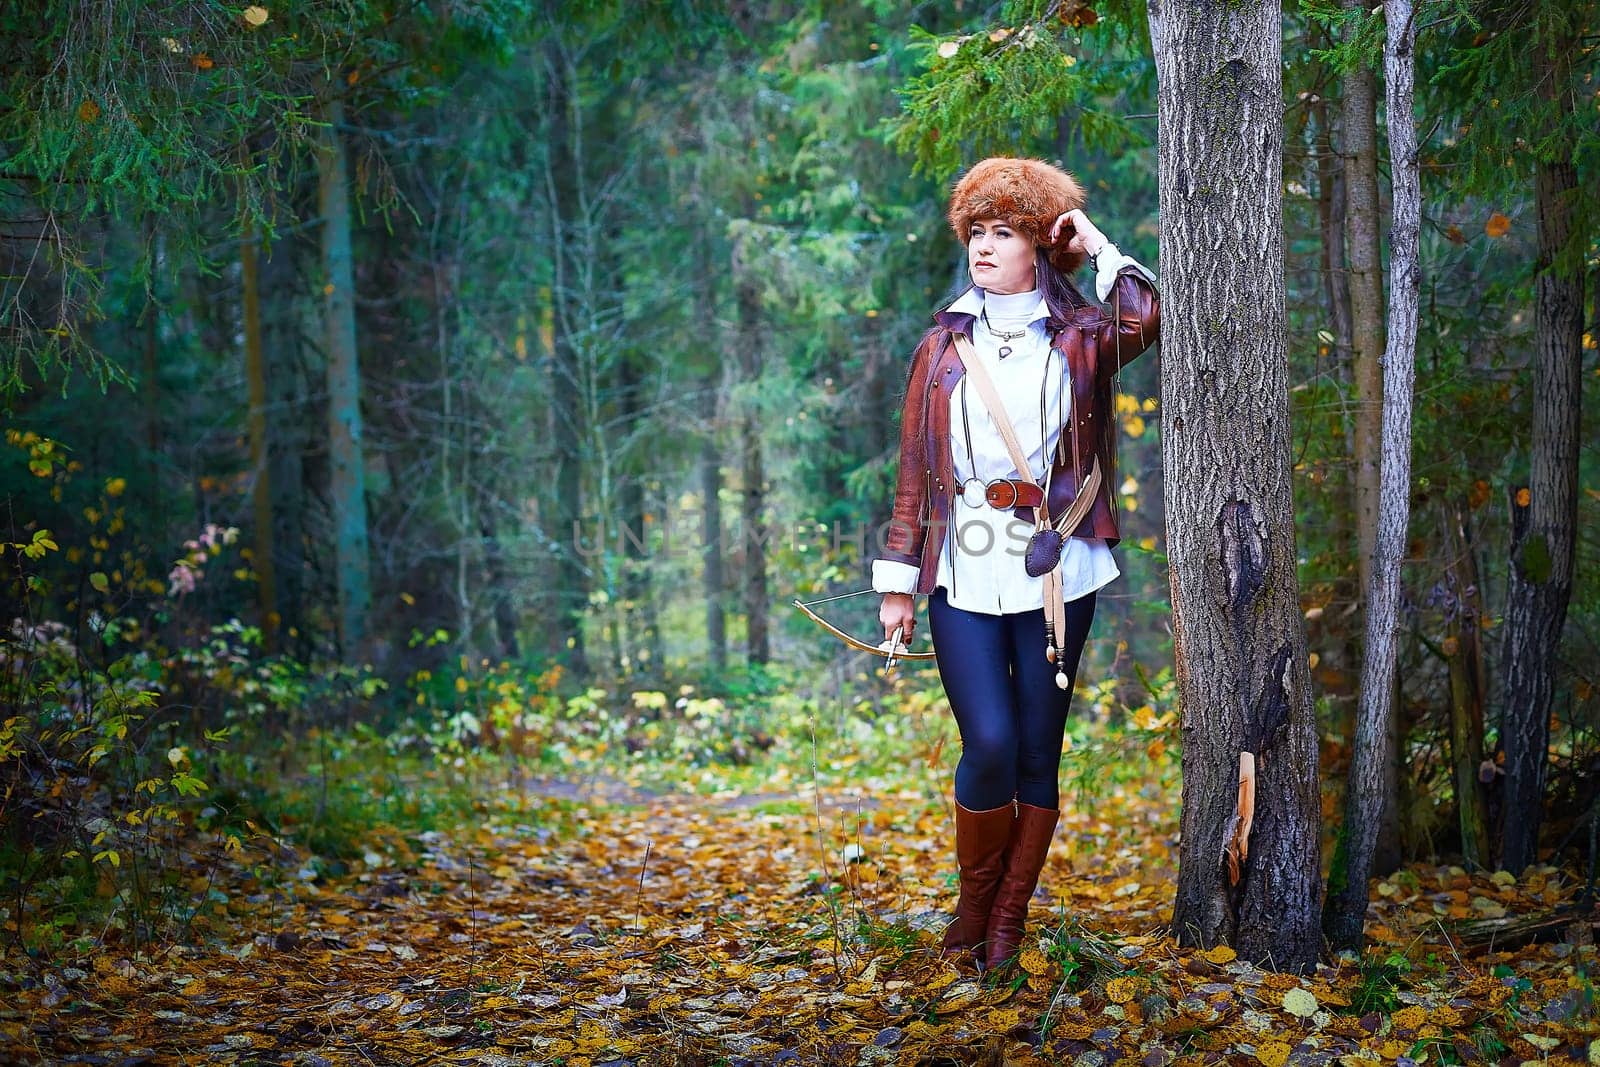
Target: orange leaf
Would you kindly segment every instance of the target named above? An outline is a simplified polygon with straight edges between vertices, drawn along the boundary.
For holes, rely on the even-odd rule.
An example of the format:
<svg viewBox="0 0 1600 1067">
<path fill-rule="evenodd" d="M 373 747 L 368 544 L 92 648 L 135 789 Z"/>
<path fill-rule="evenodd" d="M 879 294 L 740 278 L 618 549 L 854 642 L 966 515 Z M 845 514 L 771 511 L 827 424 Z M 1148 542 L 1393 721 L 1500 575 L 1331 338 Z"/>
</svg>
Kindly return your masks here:
<svg viewBox="0 0 1600 1067">
<path fill-rule="evenodd" d="M 1510 230 L 1510 219 L 1502 213 L 1496 211 L 1488 219 L 1485 225 L 1485 231 L 1489 237 L 1494 238 L 1504 237 Z"/>
<path fill-rule="evenodd" d="M 98 104 L 92 100 L 85 100 L 80 106 L 77 113 L 80 120 L 86 123 L 92 123 L 100 116 L 101 110 Z"/>
<path fill-rule="evenodd" d="M 192 62 L 195 68 L 199 70 L 210 70 L 214 65 L 213 60 L 205 53 L 198 53 L 192 58 Z"/>
<path fill-rule="evenodd" d="M 1531 493 L 1528 487 L 1523 487 L 1518 489 L 1515 495 L 1515 499 L 1517 506 L 1524 508 L 1530 506 L 1531 500 Z"/>
<path fill-rule="evenodd" d="M 1448 240 L 1455 244 L 1463 244 L 1467 241 L 1459 226 L 1452 224 L 1446 228 L 1445 235 Z"/>
</svg>

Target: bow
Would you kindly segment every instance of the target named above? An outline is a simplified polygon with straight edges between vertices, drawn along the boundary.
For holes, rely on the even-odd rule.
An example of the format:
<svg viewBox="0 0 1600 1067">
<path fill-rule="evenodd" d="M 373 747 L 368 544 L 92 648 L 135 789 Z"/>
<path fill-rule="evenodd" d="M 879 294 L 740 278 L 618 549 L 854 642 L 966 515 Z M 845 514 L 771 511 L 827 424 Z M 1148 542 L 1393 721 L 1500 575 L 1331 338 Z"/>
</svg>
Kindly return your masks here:
<svg viewBox="0 0 1600 1067">
<path fill-rule="evenodd" d="M 794 598 L 793 605 L 828 632 L 853 649 L 884 657 L 888 660 L 884 669 L 892 671 L 898 659 L 917 660 L 928 660 L 936 658 L 934 651 L 912 652 L 901 640 L 899 630 L 888 640 L 878 646 L 854 637 L 835 626 L 810 609 L 810 604 L 818 604 L 875 591 L 870 589 L 865 589 L 807 602 Z"/>
</svg>

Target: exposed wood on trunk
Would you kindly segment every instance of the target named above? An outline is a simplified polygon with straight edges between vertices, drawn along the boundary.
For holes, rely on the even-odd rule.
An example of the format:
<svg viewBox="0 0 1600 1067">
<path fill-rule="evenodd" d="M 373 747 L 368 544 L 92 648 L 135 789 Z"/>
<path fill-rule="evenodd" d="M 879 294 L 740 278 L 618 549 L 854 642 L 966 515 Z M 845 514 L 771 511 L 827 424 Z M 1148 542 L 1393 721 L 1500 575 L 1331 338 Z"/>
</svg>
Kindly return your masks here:
<svg viewBox="0 0 1600 1067">
<path fill-rule="evenodd" d="M 1319 954 L 1317 738 L 1296 578 L 1289 437 L 1282 206 L 1281 8 L 1277 3 L 1177 4 L 1151 0 L 1149 16 L 1159 79 L 1160 266 L 1163 280 L 1162 395 L 1166 517 L 1183 742 L 1180 874 L 1173 919 L 1174 934 L 1185 944 L 1232 943 L 1243 957 L 1280 969 L 1304 972 Z M 1230 890 L 1223 860 L 1227 829 L 1238 805 L 1240 752 L 1257 757 L 1254 822 L 1243 879 Z"/>
</svg>

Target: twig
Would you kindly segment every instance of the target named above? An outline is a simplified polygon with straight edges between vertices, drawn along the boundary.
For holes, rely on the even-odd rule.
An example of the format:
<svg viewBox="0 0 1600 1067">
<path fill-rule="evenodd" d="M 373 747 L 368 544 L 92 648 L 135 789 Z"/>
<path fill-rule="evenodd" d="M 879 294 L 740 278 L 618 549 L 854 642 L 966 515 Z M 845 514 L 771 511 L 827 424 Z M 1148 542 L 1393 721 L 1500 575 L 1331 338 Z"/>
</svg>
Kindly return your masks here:
<svg viewBox="0 0 1600 1067">
<path fill-rule="evenodd" d="M 640 920 L 642 908 L 642 888 L 653 846 L 653 840 L 647 840 L 645 854 L 642 862 L 636 890 L 636 907 L 634 927 L 636 933 L 642 935 L 642 928 Z"/>
</svg>

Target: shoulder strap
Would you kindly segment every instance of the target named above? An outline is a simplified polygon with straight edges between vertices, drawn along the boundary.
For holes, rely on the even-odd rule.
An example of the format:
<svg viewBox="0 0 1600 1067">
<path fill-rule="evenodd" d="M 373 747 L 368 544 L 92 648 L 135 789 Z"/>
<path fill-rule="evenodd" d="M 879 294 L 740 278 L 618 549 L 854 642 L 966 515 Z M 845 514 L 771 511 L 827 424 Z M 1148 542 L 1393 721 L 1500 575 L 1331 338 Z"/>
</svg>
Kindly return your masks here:
<svg viewBox="0 0 1600 1067">
<path fill-rule="evenodd" d="M 954 343 L 966 369 L 997 426 L 1017 470 L 1022 479 L 1034 484 L 1038 484 L 1031 474 L 1030 467 L 1023 453 L 1003 404 L 990 377 L 968 339 L 960 333 L 954 333 Z"/>
<path fill-rule="evenodd" d="M 957 350 L 980 395 L 995 421 L 1019 473 L 1029 482 L 1036 484 L 992 380 L 965 336 L 957 333 L 952 336 Z M 1096 456 L 1071 506 L 1051 524 L 1064 533 L 1069 533 L 1080 524 L 1092 505 L 1101 481 L 1101 473 Z M 1038 516 L 1041 521 L 1047 521 L 1048 500 Z"/>
</svg>

